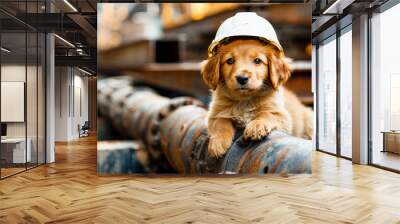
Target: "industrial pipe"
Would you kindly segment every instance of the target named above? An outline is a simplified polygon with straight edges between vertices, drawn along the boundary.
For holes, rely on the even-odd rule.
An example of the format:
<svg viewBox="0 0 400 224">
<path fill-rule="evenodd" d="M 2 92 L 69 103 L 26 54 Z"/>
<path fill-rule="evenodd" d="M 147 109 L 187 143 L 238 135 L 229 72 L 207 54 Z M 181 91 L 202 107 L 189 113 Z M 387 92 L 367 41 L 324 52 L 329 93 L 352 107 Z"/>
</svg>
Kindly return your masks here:
<svg viewBox="0 0 400 224">
<path fill-rule="evenodd" d="M 208 138 L 206 122 L 207 111 L 201 102 L 191 97 L 181 97 L 170 99 L 159 95 L 147 88 L 132 86 L 133 80 L 120 78 L 116 80 L 108 79 L 103 80 L 99 88 L 105 88 L 98 91 L 100 113 L 108 117 L 116 129 L 126 137 L 133 139 L 141 139 L 149 153 L 150 161 L 154 164 L 167 162 L 177 172 L 187 174 L 214 174 L 218 173 L 229 174 L 254 173 L 254 174 L 269 173 L 287 174 L 292 173 L 311 173 L 311 158 L 312 146 L 311 141 L 293 137 L 281 132 L 275 131 L 265 138 L 256 142 L 247 142 L 243 140 L 241 129 L 237 131 L 232 145 L 223 158 L 216 159 L 208 154 Z M 152 170 L 160 171 L 160 167 Z M 107 80 L 111 82 L 107 86 Z"/>
<path fill-rule="evenodd" d="M 183 105 L 203 105 L 201 102 L 191 97 L 179 97 L 171 99 L 159 95 L 147 87 L 135 86 L 134 80 L 119 77 L 115 78 L 114 77 L 101 80 L 99 85 L 98 96 L 99 112 L 111 125 L 124 139 L 141 139 L 146 145 L 146 149 L 149 154 L 149 166 L 151 171 L 156 172 L 160 172 L 171 169 L 168 162 L 164 156 L 160 147 L 159 138 L 159 124 L 158 120 L 167 116 L 175 109 Z M 105 121 L 100 118 L 104 125 Z"/>
<path fill-rule="evenodd" d="M 252 173 L 256 174 L 267 173 L 292 174 L 297 173 L 311 173 L 311 153 L 312 146 L 311 141 L 293 137 L 278 131 L 274 131 L 263 140 L 255 142 L 247 142 L 243 140 L 242 134 L 242 130 L 237 130 L 234 141 L 227 153 L 222 159 L 215 159 L 208 154 L 208 139 L 206 121 L 207 111 L 199 107 L 191 105 L 179 108 L 164 120 L 160 125 L 160 135 L 162 149 L 169 162 L 178 173 L 193 174 L 209 174 L 216 173 L 233 174 Z"/>
</svg>

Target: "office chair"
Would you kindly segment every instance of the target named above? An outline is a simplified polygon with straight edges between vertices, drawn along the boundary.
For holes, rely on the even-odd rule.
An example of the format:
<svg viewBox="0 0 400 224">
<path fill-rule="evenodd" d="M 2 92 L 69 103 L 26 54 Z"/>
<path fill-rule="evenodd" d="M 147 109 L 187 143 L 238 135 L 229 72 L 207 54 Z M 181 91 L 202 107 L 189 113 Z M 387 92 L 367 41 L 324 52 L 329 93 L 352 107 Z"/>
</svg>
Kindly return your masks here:
<svg viewBox="0 0 400 224">
<path fill-rule="evenodd" d="M 82 126 L 81 128 L 79 124 L 78 123 L 79 138 L 82 137 L 87 137 L 89 135 L 89 131 L 90 127 L 89 121 L 85 121 L 85 122 Z"/>
</svg>

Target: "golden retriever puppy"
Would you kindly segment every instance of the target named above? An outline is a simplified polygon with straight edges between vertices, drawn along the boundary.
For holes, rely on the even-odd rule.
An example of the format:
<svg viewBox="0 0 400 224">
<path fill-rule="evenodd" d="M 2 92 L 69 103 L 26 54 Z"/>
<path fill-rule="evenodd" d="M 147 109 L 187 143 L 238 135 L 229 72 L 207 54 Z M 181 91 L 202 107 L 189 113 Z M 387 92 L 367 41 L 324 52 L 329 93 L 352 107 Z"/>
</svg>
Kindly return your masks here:
<svg viewBox="0 0 400 224">
<path fill-rule="evenodd" d="M 220 157 L 225 154 L 232 143 L 236 127 L 244 128 L 244 139 L 258 140 L 266 136 L 273 130 L 279 130 L 295 136 L 311 139 L 313 130 L 312 120 L 313 114 L 311 110 L 303 105 L 295 95 L 281 86 L 290 78 L 290 68 L 284 58 L 283 54 L 272 45 L 253 39 L 236 39 L 219 46 L 215 54 L 207 60 L 203 61 L 201 71 L 205 83 L 212 91 L 212 99 L 208 116 L 208 130 L 210 139 L 208 149 L 209 153 L 215 157 Z"/>
</svg>

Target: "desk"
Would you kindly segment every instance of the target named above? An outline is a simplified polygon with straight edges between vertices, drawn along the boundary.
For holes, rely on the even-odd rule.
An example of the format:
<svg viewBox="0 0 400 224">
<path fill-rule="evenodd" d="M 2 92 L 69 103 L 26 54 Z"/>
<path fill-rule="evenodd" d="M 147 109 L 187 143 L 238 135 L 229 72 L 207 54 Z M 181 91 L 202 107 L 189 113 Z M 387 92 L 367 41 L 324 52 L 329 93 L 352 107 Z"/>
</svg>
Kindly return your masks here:
<svg viewBox="0 0 400 224">
<path fill-rule="evenodd" d="M 383 135 L 383 151 L 381 152 L 390 152 L 398 154 L 400 154 L 400 131 L 384 131 L 380 133 L 384 134 Z"/>
<path fill-rule="evenodd" d="M 4 159 L 6 163 L 20 163 L 31 162 L 31 148 L 32 142 L 30 138 L 27 138 L 26 142 L 28 143 L 26 149 L 27 149 L 25 153 L 25 138 L 4 138 L 6 139 L 1 139 L 1 159 Z"/>
</svg>

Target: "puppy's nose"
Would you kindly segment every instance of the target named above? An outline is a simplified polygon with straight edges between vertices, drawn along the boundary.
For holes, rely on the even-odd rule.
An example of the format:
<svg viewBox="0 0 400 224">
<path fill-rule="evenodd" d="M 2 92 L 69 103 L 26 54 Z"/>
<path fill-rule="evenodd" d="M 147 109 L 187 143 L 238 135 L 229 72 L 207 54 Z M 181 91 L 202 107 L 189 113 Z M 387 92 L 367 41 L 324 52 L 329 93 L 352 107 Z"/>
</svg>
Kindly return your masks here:
<svg viewBox="0 0 400 224">
<path fill-rule="evenodd" d="M 236 79 L 239 84 L 244 85 L 247 83 L 249 78 L 244 76 L 236 76 Z"/>
</svg>

